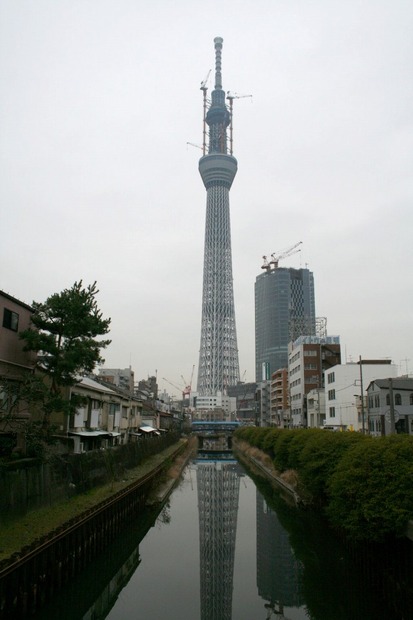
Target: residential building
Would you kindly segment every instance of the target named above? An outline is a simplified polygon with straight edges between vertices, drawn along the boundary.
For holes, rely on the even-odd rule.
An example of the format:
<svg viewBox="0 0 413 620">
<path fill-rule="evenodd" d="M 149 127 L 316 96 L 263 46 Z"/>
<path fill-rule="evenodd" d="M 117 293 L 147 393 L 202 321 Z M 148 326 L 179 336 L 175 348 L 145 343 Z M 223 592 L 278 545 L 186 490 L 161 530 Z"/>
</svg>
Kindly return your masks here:
<svg viewBox="0 0 413 620">
<path fill-rule="evenodd" d="M 254 382 L 240 382 L 235 386 L 228 387 L 228 396 L 236 399 L 236 412 L 235 416 L 238 421 L 245 423 L 256 424 L 256 392 L 257 384 Z"/>
<path fill-rule="evenodd" d="M 106 382 L 90 377 L 80 377 L 78 383 L 70 388 L 68 396 L 70 399 L 74 395 L 80 396 L 84 401 L 71 416 L 62 418 L 60 414 L 55 414 L 54 421 L 60 423 L 60 430 L 64 432 L 70 440 L 66 442 L 76 452 L 82 452 L 100 448 L 105 448 L 120 444 L 128 443 L 133 436 L 137 436 L 139 429 L 142 424 L 142 403 L 125 391 L 114 386 L 110 387 Z"/>
<path fill-rule="evenodd" d="M 276 426 L 282 428 L 288 427 L 289 423 L 289 395 L 288 372 L 287 368 L 281 368 L 272 373 L 271 378 L 270 406 L 271 408 L 271 426 Z"/>
<path fill-rule="evenodd" d="M 271 410 L 271 382 L 269 379 L 265 379 L 257 383 L 256 398 L 257 414 L 257 418 L 259 422 L 259 426 L 265 427 L 272 425 Z"/>
<path fill-rule="evenodd" d="M 337 365 L 325 371 L 325 402 L 326 410 L 325 425 L 335 429 L 361 431 L 367 431 L 368 426 L 366 400 L 367 388 L 372 380 L 397 376 L 397 366 L 387 359 L 364 359 L 360 361 Z"/>
<path fill-rule="evenodd" d="M 22 424 L 30 418 L 30 414 L 27 403 L 18 398 L 18 385 L 24 377 L 33 372 L 36 359 L 36 353 L 24 351 L 24 343 L 20 338 L 20 333 L 30 327 L 31 317 L 34 310 L 28 305 L 0 290 L 0 454 L 9 452 L 15 448 L 25 452 L 25 435 L 22 429 Z"/>
<path fill-rule="evenodd" d="M 269 367 L 269 376 L 277 370 L 288 366 L 288 348 L 289 342 L 304 334 L 316 334 L 316 323 L 313 273 L 307 269 L 297 269 L 274 266 L 264 264 L 264 272 L 257 276 L 255 284 L 255 347 L 256 381 L 260 381 L 262 364 L 268 363 Z"/>
<path fill-rule="evenodd" d="M 139 381 L 137 386 L 135 386 L 135 393 L 146 400 L 154 399 L 158 399 L 158 391 L 157 376 L 151 376 L 146 379 L 143 379 Z"/>
<path fill-rule="evenodd" d="M 307 424 L 309 428 L 319 428 L 324 426 L 325 419 L 326 415 L 325 404 L 325 388 L 314 388 L 309 391 L 307 395 Z"/>
<path fill-rule="evenodd" d="M 197 394 L 195 399 L 196 419 L 204 420 L 217 421 L 223 420 L 230 421 L 234 420 L 236 412 L 236 398 L 218 392 L 215 396 L 211 395 L 202 396 Z"/>
<path fill-rule="evenodd" d="M 24 351 L 24 343 L 20 338 L 20 333 L 30 327 L 33 310 L 30 306 L 24 303 L 4 292 L 0 290 L 0 379 L 9 380 L 20 380 L 24 374 L 33 370 L 36 358 L 36 354 L 32 352 L 28 352 Z"/>
<path fill-rule="evenodd" d="M 307 395 L 311 390 L 324 387 L 324 381 L 323 372 L 341 362 L 341 350 L 339 336 L 301 336 L 289 345 L 288 373 L 290 400 L 291 427 L 308 427 L 307 408 Z"/>
<path fill-rule="evenodd" d="M 127 391 L 132 395 L 134 391 L 134 372 L 130 367 L 125 369 L 116 369 L 100 368 L 99 371 L 98 376 L 105 381 L 123 389 Z"/>
<path fill-rule="evenodd" d="M 413 436 L 413 378 L 405 376 L 401 377 L 390 377 L 386 378 L 373 380 L 368 384 L 367 389 L 368 430 L 373 436 L 386 435 L 394 433 L 405 433 Z"/>
</svg>

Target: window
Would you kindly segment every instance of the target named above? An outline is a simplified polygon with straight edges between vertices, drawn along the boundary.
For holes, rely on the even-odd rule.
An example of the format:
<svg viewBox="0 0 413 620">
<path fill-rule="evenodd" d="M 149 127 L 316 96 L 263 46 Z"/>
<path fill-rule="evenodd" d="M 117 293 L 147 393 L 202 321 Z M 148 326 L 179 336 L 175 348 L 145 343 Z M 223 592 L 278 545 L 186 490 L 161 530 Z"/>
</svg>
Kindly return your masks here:
<svg viewBox="0 0 413 620">
<path fill-rule="evenodd" d="M 329 384 L 334 382 L 335 380 L 335 374 L 336 373 L 332 372 L 328 374 L 328 382 Z"/>
<path fill-rule="evenodd" d="M 330 407 L 329 410 L 329 416 L 331 417 L 335 417 L 335 407 Z"/>
<path fill-rule="evenodd" d="M 333 389 L 328 391 L 328 399 L 331 400 L 335 400 L 335 389 Z"/>
<path fill-rule="evenodd" d="M 390 406 L 390 395 L 388 394 L 386 394 L 386 405 L 389 406 Z"/>
<path fill-rule="evenodd" d="M 6 308 L 4 308 L 3 321 L 3 327 L 7 328 L 16 332 L 18 331 L 19 315 L 16 313 Z"/>
<path fill-rule="evenodd" d="M 395 405 L 399 405 L 399 407 L 402 403 L 401 399 L 401 395 L 400 393 L 396 393 L 395 396 Z"/>
<path fill-rule="evenodd" d="M 380 407 L 380 397 L 377 393 L 377 395 L 375 395 L 375 407 L 378 408 Z"/>
<path fill-rule="evenodd" d="M 411 393 L 410 396 L 410 405 L 413 405 L 413 393 Z"/>
<path fill-rule="evenodd" d="M 109 408 L 109 415 L 115 415 L 117 411 L 118 413 L 120 409 L 120 405 L 116 403 L 110 403 Z"/>
<path fill-rule="evenodd" d="M 10 413 L 13 407 L 16 403 L 18 399 L 17 389 L 14 389 L 14 385 L 10 384 L 7 386 L 0 386 L 0 412 L 6 413 Z"/>
</svg>

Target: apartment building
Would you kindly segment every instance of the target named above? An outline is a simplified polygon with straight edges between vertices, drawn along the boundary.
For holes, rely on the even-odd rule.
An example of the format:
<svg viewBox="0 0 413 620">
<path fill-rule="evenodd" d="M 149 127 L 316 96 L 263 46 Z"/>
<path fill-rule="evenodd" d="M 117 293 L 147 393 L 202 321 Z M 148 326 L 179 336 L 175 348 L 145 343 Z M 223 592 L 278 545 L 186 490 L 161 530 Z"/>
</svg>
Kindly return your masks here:
<svg viewBox="0 0 413 620">
<path fill-rule="evenodd" d="M 339 336 L 301 336 L 289 345 L 288 372 L 290 399 L 291 422 L 292 428 L 308 427 L 307 404 L 307 395 L 311 390 L 324 387 L 324 380 L 323 373 L 330 368 L 341 363 L 341 349 Z"/>
<path fill-rule="evenodd" d="M 325 425 L 335 429 L 361 431 L 368 431 L 367 388 L 372 380 L 397 376 L 397 366 L 387 359 L 366 359 L 337 366 L 325 371 L 325 390 L 326 410 Z"/>
</svg>

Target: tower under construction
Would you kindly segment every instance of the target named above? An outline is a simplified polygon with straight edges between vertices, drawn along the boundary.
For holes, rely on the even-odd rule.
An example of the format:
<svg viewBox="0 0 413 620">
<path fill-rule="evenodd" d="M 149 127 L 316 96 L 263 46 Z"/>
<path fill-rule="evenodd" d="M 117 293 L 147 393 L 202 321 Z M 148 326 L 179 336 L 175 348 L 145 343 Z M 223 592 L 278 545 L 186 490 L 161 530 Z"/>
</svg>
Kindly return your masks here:
<svg viewBox="0 0 413 620">
<path fill-rule="evenodd" d="M 204 126 L 203 155 L 199 162 L 199 169 L 207 194 L 203 279 L 202 319 L 197 391 L 200 396 L 215 395 L 219 392 L 225 393 L 228 386 L 236 384 L 239 380 L 239 366 L 233 288 L 229 194 L 237 169 L 237 160 L 232 155 L 231 113 L 226 104 L 226 96 L 222 87 L 221 58 L 223 39 L 218 37 L 214 39 L 215 51 L 215 86 L 211 94 L 211 101 L 207 100 L 206 82 L 201 85 L 204 95 Z M 230 127 L 230 144 L 228 149 L 227 127 Z"/>
</svg>

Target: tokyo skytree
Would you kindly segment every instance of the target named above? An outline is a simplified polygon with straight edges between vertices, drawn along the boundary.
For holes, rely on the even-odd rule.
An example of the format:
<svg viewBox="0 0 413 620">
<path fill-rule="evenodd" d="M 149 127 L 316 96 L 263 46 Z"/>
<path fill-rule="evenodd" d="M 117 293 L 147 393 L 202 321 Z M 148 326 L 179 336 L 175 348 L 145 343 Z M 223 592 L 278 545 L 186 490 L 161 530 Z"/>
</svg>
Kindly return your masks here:
<svg viewBox="0 0 413 620">
<path fill-rule="evenodd" d="M 226 96 L 222 86 L 221 64 L 222 38 L 218 37 L 214 39 L 215 51 L 215 87 L 211 94 L 211 101 L 207 102 L 205 81 L 200 88 L 204 91 L 204 138 L 203 147 L 204 153 L 199 162 L 199 169 L 207 194 L 203 279 L 202 320 L 197 390 L 199 396 L 216 395 L 218 391 L 225 395 L 227 386 L 235 385 L 239 380 L 239 368 L 233 287 L 230 219 L 229 192 L 237 170 L 237 161 L 232 154 L 232 104 L 229 110 L 226 104 Z M 207 126 L 209 136 L 208 151 L 206 146 Z M 227 127 L 231 132 L 228 146 Z"/>
</svg>

